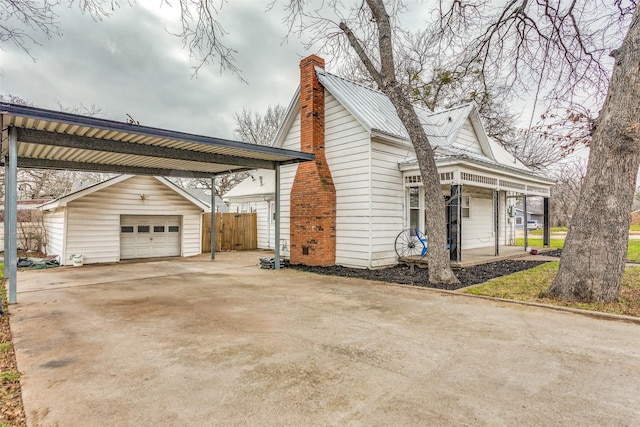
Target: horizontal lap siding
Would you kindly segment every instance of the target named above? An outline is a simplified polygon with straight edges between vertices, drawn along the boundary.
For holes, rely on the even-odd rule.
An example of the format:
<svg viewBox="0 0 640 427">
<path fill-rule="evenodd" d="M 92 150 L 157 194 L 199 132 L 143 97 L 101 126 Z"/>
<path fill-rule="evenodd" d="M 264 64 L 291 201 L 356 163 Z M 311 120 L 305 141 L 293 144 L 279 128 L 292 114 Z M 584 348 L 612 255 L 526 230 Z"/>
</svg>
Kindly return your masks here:
<svg viewBox="0 0 640 427">
<path fill-rule="evenodd" d="M 181 251 L 184 256 L 200 254 L 201 244 L 200 239 L 201 233 L 200 226 L 201 210 L 186 199 L 157 180 L 153 177 L 136 176 L 71 202 L 67 205 L 67 232 L 66 255 L 75 254 L 83 254 L 85 263 L 116 262 L 120 260 L 120 215 L 178 215 L 183 216 Z M 143 201 L 140 194 L 147 194 L 147 198 Z"/>
<path fill-rule="evenodd" d="M 259 249 L 273 249 L 273 235 L 272 225 L 269 216 L 269 201 L 255 202 L 255 211 L 257 215 L 257 243 Z"/>
<path fill-rule="evenodd" d="M 494 246 L 495 238 L 493 232 L 493 201 L 492 196 L 472 196 L 470 200 L 470 218 L 464 218 L 462 224 L 462 248 L 467 249 L 490 246 Z"/>
<path fill-rule="evenodd" d="M 461 128 L 454 142 L 454 146 L 468 150 L 477 153 L 482 154 L 482 150 L 478 139 L 474 129 L 469 119 L 468 118 Z"/>
<path fill-rule="evenodd" d="M 192 256 L 199 255 L 202 251 L 202 231 L 201 227 L 202 221 L 202 216 L 201 212 L 194 212 L 196 213 L 183 214 L 182 234 L 182 239 L 181 246 L 182 256 Z"/>
<path fill-rule="evenodd" d="M 61 263 L 64 265 L 64 260 L 65 254 L 63 253 L 64 243 L 64 209 L 60 208 L 52 212 L 44 212 L 43 219 L 47 232 L 47 255 L 59 255 Z"/>
<path fill-rule="evenodd" d="M 285 165 L 280 168 L 280 179 L 281 185 L 280 192 L 281 196 L 280 205 L 280 215 L 281 219 L 280 230 L 280 243 L 281 255 L 285 257 L 290 257 L 290 196 L 291 190 L 297 169 L 297 163 L 290 165 Z M 298 114 L 289 130 L 281 148 L 286 149 L 300 151 L 300 117 L 298 112 Z"/>
<path fill-rule="evenodd" d="M 371 178 L 372 192 L 372 209 L 371 228 L 372 242 L 371 267 L 380 267 L 395 264 L 396 260 L 394 245 L 396 236 L 404 227 L 405 208 L 404 203 L 405 195 L 401 172 L 398 167 L 398 162 L 406 159 L 409 153 L 407 149 L 388 145 L 377 142 L 372 142 L 372 174 Z"/>
<path fill-rule="evenodd" d="M 370 194 L 370 135 L 355 119 L 330 93 L 326 92 L 325 101 L 325 146 L 327 162 L 330 168 L 336 191 L 336 264 L 344 266 L 366 268 L 370 266 L 370 209 L 371 205 Z"/>
</svg>

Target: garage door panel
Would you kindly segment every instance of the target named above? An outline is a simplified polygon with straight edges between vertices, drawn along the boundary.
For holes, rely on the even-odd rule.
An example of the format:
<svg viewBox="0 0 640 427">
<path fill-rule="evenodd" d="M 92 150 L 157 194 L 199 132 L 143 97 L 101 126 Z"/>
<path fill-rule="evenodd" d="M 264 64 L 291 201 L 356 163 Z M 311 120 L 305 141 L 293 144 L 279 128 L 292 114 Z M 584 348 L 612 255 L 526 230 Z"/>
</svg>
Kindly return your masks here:
<svg viewBox="0 0 640 427">
<path fill-rule="evenodd" d="M 121 231 L 120 235 L 121 249 L 121 259 L 127 259 L 157 257 L 177 256 L 181 256 L 181 234 L 180 230 L 181 216 L 128 215 L 121 215 Z"/>
</svg>

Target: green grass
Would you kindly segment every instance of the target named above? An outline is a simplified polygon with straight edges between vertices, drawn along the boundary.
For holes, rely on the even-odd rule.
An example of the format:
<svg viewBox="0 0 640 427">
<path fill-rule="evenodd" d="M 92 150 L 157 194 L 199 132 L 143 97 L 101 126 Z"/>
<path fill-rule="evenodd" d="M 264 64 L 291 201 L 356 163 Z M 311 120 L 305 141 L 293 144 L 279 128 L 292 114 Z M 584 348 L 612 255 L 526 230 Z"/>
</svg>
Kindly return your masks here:
<svg viewBox="0 0 640 427">
<path fill-rule="evenodd" d="M 551 233 L 566 232 L 568 231 L 568 226 L 563 226 L 561 227 L 552 227 L 550 230 Z M 543 229 L 540 229 L 536 230 L 528 230 L 528 234 L 533 235 L 543 235 Z"/>
<path fill-rule="evenodd" d="M 528 243 L 530 247 L 543 247 L 543 238 L 528 238 Z M 564 245 L 565 239 L 550 239 L 550 247 L 555 248 L 561 249 Z M 524 238 L 516 238 L 515 246 L 524 246 Z"/>
<path fill-rule="evenodd" d="M 0 373 L 0 381 L 1 383 L 14 382 L 18 381 L 20 377 L 19 373 L 15 371 L 3 371 L 1 372 Z"/>
<path fill-rule="evenodd" d="M 629 240 L 628 244 L 627 255 L 627 260 L 630 262 L 640 262 L 640 240 Z M 528 243 L 530 247 L 543 247 L 543 238 L 529 238 Z M 550 239 L 550 247 L 561 249 L 564 245 L 564 239 Z M 524 246 L 524 238 L 516 238 L 515 246 Z"/>
<path fill-rule="evenodd" d="M 11 343 L 7 342 L 2 342 L 4 343 L 0 343 L 0 353 L 6 352 L 6 351 L 10 350 L 12 346 Z"/>
<path fill-rule="evenodd" d="M 640 225 L 631 225 L 629 230 L 631 231 L 640 232 Z"/>
<path fill-rule="evenodd" d="M 640 317 L 640 267 L 627 267 L 625 271 L 618 301 L 611 303 L 585 303 L 557 300 L 549 297 L 547 291 L 558 271 L 559 262 L 550 262 L 534 268 L 492 280 L 485 284 L 467 289 L 463 292 L 478 295 L 482 295 L 515 300 L 544 303 L 595 311 L 599 311 Z"/>
</svg>

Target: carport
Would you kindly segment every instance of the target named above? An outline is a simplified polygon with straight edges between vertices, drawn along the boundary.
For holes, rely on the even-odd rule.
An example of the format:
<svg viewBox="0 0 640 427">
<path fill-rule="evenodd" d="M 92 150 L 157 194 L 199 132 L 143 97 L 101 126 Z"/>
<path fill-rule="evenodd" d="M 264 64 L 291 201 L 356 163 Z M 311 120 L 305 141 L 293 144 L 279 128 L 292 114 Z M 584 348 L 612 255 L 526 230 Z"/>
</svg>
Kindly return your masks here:
<svg viewBox="0 0 640 427">
<path fill-rule="evenodd" d="M 2 134 L 2 153 L 1 160 L 5 168 L 5 255 L 4 272 L 9 281 L 9 304 L 17 303 L 17 168 L 56 169 L 173 177 L 188 177 L 211 178 L 213 184 L 216 175 L 259 168 L 276 170 L 276 242 L 279 242 L 280 218 L 280 166 L 315 159 L 312 154 L 169 130 L 138 125 L 7 103 L 0 103 L 0 115 Z M 275 246 L 275 267 L 280 267 L 279 245 Z M 212 215 L 211 233 L 212 247 L 215 240 L 214 215 Z M 212 191 L 211 208 L 215 212 L 215 192 Z M 213 249 L 210 258 L 216 258 Z"/>
</svg>

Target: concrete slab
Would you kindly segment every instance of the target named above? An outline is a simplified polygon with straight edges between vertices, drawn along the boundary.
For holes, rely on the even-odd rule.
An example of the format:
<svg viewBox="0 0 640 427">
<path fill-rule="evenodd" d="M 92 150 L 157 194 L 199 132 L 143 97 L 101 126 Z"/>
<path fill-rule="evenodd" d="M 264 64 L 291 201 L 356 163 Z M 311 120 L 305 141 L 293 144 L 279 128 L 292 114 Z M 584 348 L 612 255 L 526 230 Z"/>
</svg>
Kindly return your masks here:
<svg viewBox="0 0 640 427">
<path fill-rule="evenodd" d="M 640 425 L 640 329 L 639 325 L 418 289 L 288 270 L 272 271 L 256 268 L 260 253 L 220 254 L 214 263 L 204 259 L 163 261 L 140 264 L 23 272 L 19 275 L 19 304 L 11 307 L 11 323 L 22 381 L 24 402 L 29 426 L 254 425 Z"/>
</svg>

